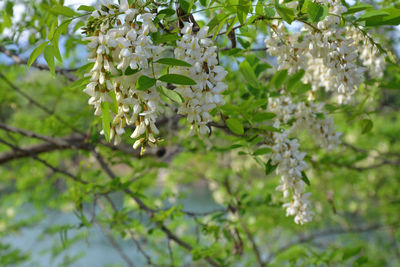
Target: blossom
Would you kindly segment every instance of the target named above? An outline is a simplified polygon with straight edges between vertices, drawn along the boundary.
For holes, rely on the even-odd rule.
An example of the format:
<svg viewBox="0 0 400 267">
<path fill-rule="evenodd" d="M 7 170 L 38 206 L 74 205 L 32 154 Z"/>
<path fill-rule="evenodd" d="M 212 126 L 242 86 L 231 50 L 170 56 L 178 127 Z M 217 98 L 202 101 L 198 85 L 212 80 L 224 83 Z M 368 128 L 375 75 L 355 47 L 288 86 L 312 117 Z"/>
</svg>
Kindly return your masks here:
<svg viewBox="0 0 400 267">
<path fill-rule="evenodd" d="M 295 103 L 291 97 L 287 96 L 282 96 L 278 97 L 270 97 L 269 100 L 268 111 L 277 114 L 276 120 L 283 123 L 292 122 L 291 131 L 306 130 L 312 135 L 316 143 L 322 147 L 330 150 L 337 146 L 340 142 L 341 133 L 336 131 L 333 119 L 323 110 L 324 105 L 321 103 L 317 104 L 311 101 L 307 102 L 299 102 Z"/>
<path fill-rule="evenodd" d="M 90 72 L 91 80 L 84 91 L 91 96 L 88 103 L 95 106 L 95 115 L 101 115 L 101 102 L 115 103 L 116 108 L 109 111 L 112 118 L 110 130 L 110 137 L 117 145 L 121 140 L 121 136 L 125 131 L 126 125 L 134 125 L 135 129 L 131 137 L 136 139 L 134 147 L 147 144 L 154 144 L 158 141 L 154 136 L 159 133 L 155 123 L 161 109 L 160 105 L 161 101 L 155 86 L 145 91 L 136 91 L 136 82 L 141 75 L 153 76 L 148 62 L 157 58 L 159 51 L 158 47 L 153 46 L 149 33 L 156 30 L 152 20 L 154 15 L 150 13 L 144 13 L 140 14 L 141 23 L 136 22 L 138 11 L 130 8 L 127 1 L 123 0 L 119 7 L 110 1 L 102 1 L 94 17 L 116 14 L 125 13 L 124 23 L 120 23 L 103 20 L 98 34 L 87 37 L 89 54 L 89 58 L 93 61 L 94 65 Z M 133 75 L 127 76 L 119 74 L 118 70 L 125 72 L 128 67 L 139 70 Z M 110 96 L 114 95 L 115 99 Z"/>
<path fill-rule="evenodd" d="M 337 132 L 332 118 L 323 110 L 323 104 L 316 104 L 312 102 L 295 102 L 290 96 L 270 97 L 268 101 L 268 111 L 276 114 L 274 125 L 276 128 L 287 125 L 287 129 L 282 132 L 274 132 L 269 140 L 269 144 L 272 150 L 270 157 L 272 164 L 277 165 L 276 173 L 281 176 L 280 185 L 275 189 L 282 192 L 285 200 L 287 201 L 283 206 L 286 210 L 287 216 L 294 216 L 295 223 L 302 224 L 311 221 L 314 213 L 311 209 L 311 205 L 309 199 L 310 193 L 305 193 L 305 183 L 303 179 L 304 172 L 307 168 L 307 164 L 304 160 L 306 153 L 299 151 L 300 145 L 297 139 L 292 139 L 288 137 L 297 131 L 306 130 L 312 135 L 314 140 L 323 148 L 332 149 L 340 143 L 340 139 L 341 133 Z"/>
<path fill-rule="evenodd" d="M 184 98 L 184 103 L 178 108 L 178 113 L 187 116 L 188 123 L 192 124 L 192 132 L 196 127 L 201 135 L 205 135 L 210 133 L 210 128 L 206 125 L 213 119 L 210 114 L 211 110 L 220 105 L 224 105 L 224 101 L 221 93 L 228 88 L 223 81 L 227 73 L 223 67 L 218 65 L 216 49 L 211 40 L 207 38 L 208 28 L 207 26 L 201 28 L 197 33 L 193 34 L 193 25 L 190 23 L 185 23 L 184 27 L 181 29 L 182 37 L 180 41 L 177 41 L 177 46 L 174 52 L 176 58 L 184 61 L 192 65 L 191 67 L 176 67 L 172 69 L 173 73 L 184 75 L 192 78 L 196 83 L 196 85 L 178 85 L 175 90 Z"/>
<path fill-rule="evenodd" d="M 340 1 L 322 0 L 318 2 L 330 6 L 330 12 L 325 18 L 317 23 L 311 24 L 304 24 L 300 32 L 292 33 L 288 32 L 286 28 L 282 22 L 274 21 L 271 26 L 270 35 L 265 41 L 269 54 L 277 57 L 278 70 L 287 69 L 289 74 L 293 74 L 300 69 L 305 69 L 305 74 L 303 78 L 303 82 L 311 84 L 313 92 L 323 87 L 327 91 L 335 92 L 339 104 L 351 102 L 352 96 L 363 81 L 366 67 L 372 77 L 382 77 L 384 66 L 384 59 L 380 57 L 377 48 L 371 42 L 352 27 L 342 27 L 340 24 L 340 15 L 346 11 L 346 7 L 343 6 Z M 363 66 L 358 65 L 358 58 L 360 58 Z"/>
<path fill-rule="evenodd" d="M 289 139 L 288 136 L 290 132 L 285 130 L 283 133 L 273 133 L 273 143 L 271 157 L 272 163 L 277 165 L 276 173 L 281 176 L 280 185 L 275 189 L 283 192 L 284 198 L 289 201 L 282 206 L 286 209 L 287 216 L 295 216 L 295 223 L 299 224 L 303 224 L 311 221 L 314 213 L 311 209 L 311 206 L 308 200 L 309 193 L 305 193 L 305 184 L 302 178 L 302 172 L 308 167 L 304 160 L 306 153 L 298 151 L 300 146 L 297 139 Z"/>
</svg>

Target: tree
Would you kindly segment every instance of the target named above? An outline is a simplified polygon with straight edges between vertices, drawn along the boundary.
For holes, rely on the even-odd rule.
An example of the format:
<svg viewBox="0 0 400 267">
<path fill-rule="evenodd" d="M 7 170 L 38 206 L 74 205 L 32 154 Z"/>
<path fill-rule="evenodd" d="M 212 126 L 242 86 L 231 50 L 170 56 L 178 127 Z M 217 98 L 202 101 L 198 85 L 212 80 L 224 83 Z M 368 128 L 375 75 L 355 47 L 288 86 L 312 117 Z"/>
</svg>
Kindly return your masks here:
<svg viewBox="0 0 400 267">
<path fill-rule="evenodd" d="M 121 258 L 121 266 L 174 266 L 197 265 L 226 266 L 395 265 L 400 264 L 398 222 L 400 146 L 397 136 L 400 128 L 398 110 L 400 81 L 395 28 L 400 22 L 400 7 L 393 1 L 348 4 L 344 1 L 327 0 L 315 1 L 187 1 L 102 1 L 94 5 L 71 7 L 60 1 L 4 1 L 1 21 L 1 52 L 7 60 L 0 66 L 1 92 L 0 154 L 1 194 L 0 236 L 8 238 L 48 217 L 50 211 L 76 215 L 73 223 L 54 223 L 45 227 L 44 235 L 60 235 L 50 250 L 56 264 L 74 266 L 82 255 L 67 253 L 73 244 L 90 235 L 90 230 L 100 228 Z M 0 242 L 1 266 L 35 262 L 35 252 L 13 247 L 12 238 Z M 140 256 L 134 256 L 123 245 L 132 242 Z M 375 240 L 366 244 L 365 237 Z"/>
</svg>

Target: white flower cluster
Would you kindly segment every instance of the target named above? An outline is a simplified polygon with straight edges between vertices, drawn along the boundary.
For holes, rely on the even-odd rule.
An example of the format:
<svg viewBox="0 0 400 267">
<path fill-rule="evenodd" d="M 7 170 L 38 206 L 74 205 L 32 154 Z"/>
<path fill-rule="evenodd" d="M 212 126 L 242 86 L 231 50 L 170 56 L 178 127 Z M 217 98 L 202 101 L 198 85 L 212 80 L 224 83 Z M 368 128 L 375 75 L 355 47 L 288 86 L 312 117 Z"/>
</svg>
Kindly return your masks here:
<svg viewBox="0 0 400 267">
<path fill-rule="evenodd" d="M 347 27 L 347 31 L 354 41 L 354 44 L 358 49 L 359 56 L 363 66 L 367 68 L 369 75 L 373 78 L 382 78 L 384 73 L 385 65 L 385 61 L 383 55 L 379 51 L 377 47 L 371 41 L 367 36 L 365 36 L 361 30 L 351 26 Z"/>
<path fill-rule="evenodd" d="M 92 13 L 94 20 L 100 22 L 93 35 L 86 38 L 89 42 L 89 59 L 95 63 L 90 72 L 91 79 L 84 92 L 90 95 L 89 104 L 94 106 L 96 115 L 101 116 L 103 111 L 109 112 L 112 119 L 110 130 L 110 139 L 114 139 L 115 144 L 119 143 L 127 125 L 131 125 L 135 127 L 131 138 L 135 139 L 134 148 L 141 146 L 143 152 L 146 145 L 157 145 L 159 131 L 156 126 L 156 119 L 163 110 L 162 102 L 156 85 L 161 81 L 154 82 L 153 86 L 144 90 L 137 90 L 137 83 L 143 75 L 149 80 L 155 81 L 162 71 L 152 64 L 159 59 L 161 53 L 166 49 L 161 45 L 154 45 L 149 34 L 158 30 L 153 22 L 154 14 L 130 8 L 126 0 L 122 0 L 120 6 L 115 5 L 109 0 L 105 0 L 100 4 L 99 8 Z M 192 34 L 192 24 L 186 24 L 182 31 L 182 40 L 177 42 L 177 47 L 175 51 L 176 58 L 188 62 L 193 67 L 173 67 L 171 72 L 188 76 L 196 81 L 196 85 L 188 86 L 178 86 L 175 90 L 182 95 L 185 101 L 179 109 L 179 113 L 187 115 L 189 123 L 198 127 L 201 134 L 209 133 L 209 129 L 206 124 L 211 121 L 210 111 L 218 105 L 223 105 L 224 101 L 220 93 L 228 87 L 222 81 L 228 73 L 218 63 L 216 49 L 211 39 L 206 36 L 208 28 L 204 27 L 196 34 Z M 104 108 L 107 104 L 111 108 Z"/>
<path fill-rule="evenodd" d="M 273 140 L 274 144 L 272 147 L 273 152 L 271 155 L 272 164 L 278 164 L 276 171 L 281 177 L 280 184 L 276 189 L 283 192 L 284 198 L 289 201 L 282 206 L 286 209 L 287 216 L 295 216 L 294 221 L 298 224 L 303 224 L 311 221 L 314 213 L 311 210 L 311 206 L 308 199 L 310 193 L 305 193 L 305 183 L 302 179 L 302 172 L 308 167 L 304 160 L 306 153 L 298 151 L 300 146 L 297 139 L 289 139 L 288 136 L 291 131 L 285 131 L 282 133 L 273 133 Z"/>
<path fill-rule="evenodd" d="M 196 82 L 196 85 L 186 86 L 188 85 L 178 85 L 176 91 L 180 93 L 186 102 L 179 108 L 178 113 L 183 115 L 187 115 L 187 119 L 191 126 L 192 131 L 198 127 L 200 134 L 208 134 L 210 131 L 207 124 L 212 118 L 209 112 L 217 106 L 224 105 L 224 101 L 221 93 L 228 87 L 223 81 L 227 73 L 223 67 L 218 65 L 217 53 L 216 52 L 217 48 L 213 44 L 212 40 L 207 38 L 208 26 L 203 27 L 195 34 L 193 34 L 193 23 L 186 23 L 181 32 L 183 35 L 181 40 L 177 42 L 177 46 L 174 52 L 177 59 L 182 60 L 192 65 L 191 67 L 181 67 L 172 69 L 172 72 L 190 77 Z"/>
<path fill-rule="evenodd" d="M 124 133 L 125 125 L 135 125 L 136 127 L 131 137 L 137 140 L 134 145 L 135 149 L 146 140 L 150 144 L 156 144 L 155 136 L 158 132 L 155 122 L 160 110 L 160 98 L 155 86 L 143 91 L 136 90 L 136 82 L 141 75 L 154 76 L 148 62 L 157 58 L 160 48 L 152 44 L 149 33 L 157 30 L 153 22 L 153 13 L 143 13 L 139 15 L 137 9 L 130 9 L 126 1 L 122 1 L 121 7 L 113 5 L 109 0 L 102 3 L 101 8 L 93 12 L 92 16 L 96 18 L 104 18 L 99 31 L 93 36 L 87 38 L 90 42 L 88 46 L 90 59 L 95 62 L 94 66 L 91 70 L 91 81 L 84 91 L 91 96 L 89 104 L 94 105 L 96 115 L 101 115 L 101 102 L 114 103 L 110 93 L 114 93 L 117 107 L 116 114 L 108 110 L 112 118 L 110 137 L 117 145 L 121 140 L 120 135 Z M 125 14 L 124 23 L 117 19 L 114 25 L 107 19 L 107 15 Z M 129 67 L 132 75 L 119 75 L 126 73 Z M 147 138 L 138 138 L 145 134 Z M 137 69 L 141 70 L 134 73 Z M 141 23 L 137 23 L 139 19 Z"/>
<path fill-rule="evenodd" d="M 278 115 L 276 118 L 280 122 L 286 123 L 291 122 L 292 124 L 291 131 L 300 130 L 308 130 L 318 144 L 322 147 L 330 150 L 337 146 L 341 142 L 340 139 L 341 133 L 336 131 L 333 119 L 323 110 L 324 104 L 320 103 L 317 104 L 312 102 L 302 102 L 294 103 L 290 96 L 281 96 L 279 97 L 269 98 L 268 110 Z"/>
<path fill-rule="evenodd" d="M 300 32 L 293 33 L 289 33 L 282 22 L 275 22 L 271 27 L 271 36 L 265 40 L 269 54 L 277 57 L 278 69 L 287 69 L 291 75 L 302 68 L 306 71 L 303 81 L 312 85 L 313 92 L 322 87 L 327 91 L 336 92 L 339 103 L 346 103 L 350 101 L 353 94 L 358 87 L 363 81 L 365 68 L 357 64 L 359 44 L 353 39 L 345 27 L 340 26 L 340 15 L 347 10 L 339 1 L 319 1 L 330 6 L 330 14 L 321 21 L 313 25 L 305 24 Z M 359 55 L 365 66 L 370 66 L 372 69 L 372 62 L 376 57 L 376 52 L 370 42 L 364 43 L 368 48 Z M 381 62 L 374 72 L 378 73 L 382 68 Z"/>
<path fill-rule="evenodd" d="M 274 127 L 278 127 L 282 124 L 290 124 L 290 127 L 282 133 L 273 132 L 271 143 L 272 152 L 270 157 L 273 164 L 277 165 L 276 173 L 281 175 L 281 180 L 277 190 L 282 191 L 285 199 L 292 197 L 290 201 L 284 205 L 288 216 L 291 215 L 295 216 L 295 222 L 301 224 L 311 221 L 313 214 L 308 198 L 310 194 L 305 192 L 305 185 L 302 172 L 308 168 L 304 161 L 305 153 L 298 150 L 300 146 L 297 139 L 289 139 L 289 135 L 295 131 L 302 130 L 308 130 L 320 146 L 329 149 L 333 148 L 340 143 L 340 137 L 341 133 L 336 132 L 333 120 L 323 110 L 323 104 L 317 104 L 310 102 L 303 102 L 295 103 L 290 96 L 279 96 L 281 97 L 269 98 L 268 111 L 272 112 L 276 114 Z"/>
</svg>

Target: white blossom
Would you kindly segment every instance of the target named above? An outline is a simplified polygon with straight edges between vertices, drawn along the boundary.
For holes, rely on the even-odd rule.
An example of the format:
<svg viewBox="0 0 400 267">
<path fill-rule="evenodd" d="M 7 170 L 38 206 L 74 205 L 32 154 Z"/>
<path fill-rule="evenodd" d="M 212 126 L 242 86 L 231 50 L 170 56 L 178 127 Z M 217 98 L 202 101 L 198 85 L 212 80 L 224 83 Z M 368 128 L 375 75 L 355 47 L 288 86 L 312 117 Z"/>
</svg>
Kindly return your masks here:
<svg viewBox="0 0 400 267">
<path fill-rule="evenodd" d="M 178 85 L 175 90 L 184 98 L 184 104 L 180 106 L 178 113 L 187 116 L 188 123 L 193 124 L 192 131 L 198 129 L 200 134 L 204 135 L 210 133 L 210 128 L 206 125 L 213 119 L 209 112 L 216 107 L 225 104 L 221 93 L 228 87 L 223 81 L 227 73 L 222 66 L 217 66 L 218 63 L 216 49 L 211 39 L 207 38 L 208 28 L 207 26 L 200 29 L 197 33 L 193 33 L 193 26 L 190 22 L 185 24 L 181 31 L 183 35 L 181 40 L 177 42 L 177 46 L 174 52 L 176 58 L 184 61 L 192 65 L 191 67 L 179 67 L 173 68 L 172 72 L 189 77 L 195 81 L 197 85 Z"/>
<path fill-rule="evenodd" d="M 156 25 L 152 22 L 156 15 L 142 9 L 138 10 L 130 7 L 126 0 L 121 1 L 119 6 L 108 0 L 100 2 L 97 10 L 93 13 L 93 17 L 99 19 L 100 25 L 93 35 L 86 38 L 89 42 L 87 46 L 89 53 L 89 59 L 95 63 L 89 74 L 90 82 L 84 92 L 90 95 L 89 104 L 93 105 L 97 116 L 102 115 L 102 102 L 109 102 L 111 118 L 110 135 L 115 144 L 119 143 L 127 125 L 135 126 L 130 138 L 135 139 L 134 148 L 157 144 L 159 131 L 156 125 L 157 118 L 163 111 L 163 106 L 157 86 L 159 82 L 155 85 L 145 90 L 136 90 L 136 83 L 142 75 L 155 79 L 161 76 L 161 70 L 153 65 L 166 49 L 161 45 L 154 45 L 150 34 L 157 31 Z M 208 28 L 204 26 L 197 34 L 193 33 L 192 24 L 186 24 L 181 31 L 182 37 L 177 43 L 177 47 L 174 52 L 176 58 L 190 63 L 192 67 L 183 67 L 179 66 L 171 68 L 170 72 L 187 76 L 196 81 L 196 85 L 190 86 L 178 86 L 175 90 L 183 96 L 185 101 L 179 108 L 178 113 L 187 115 L 188 122 L 198 130 L 200 134 L 207 135 L 210 131 L 207 125 L 212 118 L 209 112 L 217 106 L 225 104 L 221 93 L 228 87 L 223 81 L 227 73 L 224 68 L 218 65 L 216 48 L 211 40 L 207 38 Z M 136 7 L 141 4 L 135 2 Z"/>
<path fill-rule="evenodd" d="M 272 152 L 270 156 L 272 164 L 277 165 L 276 173 L 281 176 L 280 184 L 276 189 L 283 192 L 284 199 L 289 201 L 282 206 L 286 209 L 287 216 L 295 216 L 295 222 L 301 224 L 311 221 L 314 213 L 311 210 L 311 205 L 309 199 L 310 193 L 305 193 L 305 184 L 303 180 L 303 173 L 307 168 L 306 162 L 304 161 L 305 153 L 299 150 L 300 146 L 297 139 L 290 139 L 288 136 L 300 130 L 307 130 L 313 137 L 317 144 L 324 148 L 332 149 L 340 143 L 340 139 L 341 133 L 337 132 L 332 118 L 323 110 L 323 104 L 316 104 L 312 102 L 294 102 L 290 96 L 270 97 L 268 101 L 268 111 L 276 114 L 274 126 L 277 128 L 287 125 L 289 128 L 282 132 L 274 132 L 270 141 Z"/>
<path fill-rule="evenodd" d="M 365 70 L 364 66 L 368 68 L 369 72 L 372 77 L 381 77 L 384 69 L 384 60 L 379 55 L 377 48 L 371 44 L 369 40 L 356 31 L 351 27 L 344 27 L 340 25 L 340 15 L 347 10 L 339 1 L 324 0 L 318 2 L 330 6 L 330 14 L 325 17 L 322 21 L 311 25 L 305 24 L 300 32 L 290 33 L 286 28 L 282 22 L 274 21 L 271 27 L 270 36 L 265 41 L 269 54 L 277 57 L 278 69 L 287 69 L 290 75 L 301 69 L 305 69 L 305 74 L 303 78 L 303 82 L 311 84 L 313 91 L 323 88 L 336 94 L 339 103 L 348 103 L 359 86 L 363 82 Z M 359 57 L 364 65 L 360 66 L 357 61 Z"/>
<path fill-rule="evenodd" d="M 273 133 L 273 141 L 271 157 L 272 163 L 276 165 L 277 163 L 276 173 L 281 176 L 280 185 L 275 189 L 283 192 L 284 199 L 287 201 L 283 206 L 286 210 L 287 216 L 295 216 L 294 221 L 298 224 L 303 224 L 311 221 L 314 213 L 311 209 L 311 206 L 308 199 L 310 193 L 305 193 L 305 183 L 302 179 L 302 172 L 307 169 L 307 165 L 304 160 L 306 153 L 298 151 L 300 146 L 297 139 L 289 139 L 288 136 L 290 132 L 285 130 L 283 133 Z"/>
</svg>

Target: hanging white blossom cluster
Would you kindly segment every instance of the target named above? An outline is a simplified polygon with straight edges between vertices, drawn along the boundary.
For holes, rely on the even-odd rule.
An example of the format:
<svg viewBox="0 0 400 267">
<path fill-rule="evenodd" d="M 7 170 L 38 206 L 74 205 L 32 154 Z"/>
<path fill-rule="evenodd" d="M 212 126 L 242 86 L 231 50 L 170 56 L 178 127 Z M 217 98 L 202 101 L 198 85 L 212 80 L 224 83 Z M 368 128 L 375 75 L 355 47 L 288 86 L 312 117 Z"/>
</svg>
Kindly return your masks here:
<svg viewBox="0 0 400 267">
<path fill-rule="evenodd" d="M 308 130 L 320 146 L 328 149 L 332 149 L 340 143 L 340 139 L 341 133 L 336 132 L 333 120 L 323 110 L 323 104 L 317 104 L 310 102 L 301 102 L 295 103 L 290 96 L 281 96 L 274 98 L 269 98 L 268 111 L 272 112 L 276 114 L 274 125 L 277 129 L 281 126 L 286 126 L 289 128 L 281 132 L 274 132 L 270 141 L 272 152 L 270 156 L 273 165 L 277 165 L 276 171 L 281 177 L 280 184 L 277 188 L 278 191 L 282 191 L 285 199 L 289 201 L 283 205 L 286 210 L 288 216 L 295 216 L 295 222 L 299 224 L 303 224 L 312 220 L 313 213 L 308 198 L 311 193 L 305 193 L 304 170 L 308 169 L 304 158 L 306 153 L 300 152 L 298 140 L 289 138 L 292 133 L 301 130 Z"/>
<path fill-rule="evenodd" d="M 288 136 L 291 131 L 285 131 L 282 133 L 273 133 L 273 140 L 274 144 L 272 147 L 271 159 L 273 164 L 277 164 L 276 173 L 281 176 L 280 185 L 275 189 L 283 192 L 283 197 L 289 201 L 282 206 L 286 209 L 287 216 L 295 216 L 294 221 L 298 224 L 303 224 L 311 221 L 314 213 L 312 212 L 310 203 L 308 199 L 310 193 L 305 193 L 305 183 L 302 179 L 303 171 L 308 168 L 304 160 L 306 153 L 298 151 L 300 146 L 297 139 L 289 139 Z"/>
<path fill-rule="evenodd" d="M 183 35 L 181 40 L 177 42 L 177 46 L 174 52 L 177 59 L 187 62 L 193 66 L 184 68 L 180 67 L 173 68 L 172 72 L 191 77 L 196 81 L 196 85 L 189 86 L 183 85 L 178 85 L 176 89 L 183 97 L 186 102 L 179 108 L 178 113 L 183 115 L 187 115 L 188 122 L 192 124 L 191 129 L 194 130 L 198 127 L 201 134 L 208 134 L 210 130 L 207 124 L 212 118 L 209 112 L 217 106 L 224 105 L 224 101 L 221 94 L 228 86 L 222 81 L 225 77 L 227 73 L 222 66 L 218 66 L 218 61 L 216 52 L 217 48 L 211 39 L 207 38 L 208 26 L 203 27 L 195 34 L 193 34 L 193 23 L 186 23 L 181 32 Z"/>
<path fill-rule="evenodd" d="M 357 63 L 357 59 L 360 57 L 365 66 L 369 67 L 375 75 L 380 75 L 384 67 L 384 62 L 379 61 L 377 66 L 373 66 L 372 60 L 377 59 L 377 51 L 371 42 L 364 42 L 362 51 L 359 50 L 360 45 L 358 41 L 352 38 L 355 29 L 352 29 L 349 36 L 349 29 L 340 25 L 340 15 L 347 10 L 339 1 L 319 1 L 329 6 L 330 10 L 328 15 L 320 22 L 313 24 L 305 24 L 300 32 L 290 34 L 282 22 L 275 21 L 271 27 L 271 35 L 265 41 L 269 54 L 277 57 L 278 69 L 287 69 L 291 75 L 300 69 L 305 69 L 303 81 L 312 85 L 313 92 L 322 87 L 327 91 L 335 92 L 339 103 L 348 103 L 358 86 L 363 82 L 364 76 L 365 68 Z"/>
<path fill-rule="evenodd" d="M 323 148 L 330 150 L 340 144 L 340 139 L 341 133 L 336 131 L 333 119 L 323 110 L 324 106 L 324 103 L 302 102 L 294 103 L 290 96 L 279 96 L 281 97 L 269 98 L 268 110 L 278 115 L 276 119 L 285 124 L 291 122 L 291 131 L 307 129 L 317 143 L 319 145 Z"/>
<path fill-rule="evenodd" d="M 106 112 L 110 112 L 112 119 L 110 131 L 110 139 L 114 139 L 114 143 L 118 144 L 121 140 L 120 135 L 124 133 L 125 125 L 135 125 L 136 127 L 131 137 L 135 139 L 146 133 L 146 138 L 139 138 L 134 145 L 135 149 L 146 140 L 151 144 L 157 143 L 154 134 L 159 134 L 155 122 L 160 109 L 159 105 L 160 97 L 155 85 L 145 91 L 136 90 L 136 83 L 140 75 L 153 76 L 152 71 L 148 63 L 150 59 L 155 60 L 161 48 L 152 44 L 149 33 L 157 30 L 152 22 L 153 14 L 149 13 L 143 13 L 139 15 L 137 9 L 130 9 L 127 3 L 123 3 L 119 7 L 106 0 L 91 16 L 95 18 L 103 19 L 99 29 L 94 36 L 88 37 L 89 59 L 93 60 L 95 64 L 91 71 L 91 82 L 84 91 L 91 96 L 89 103 L 95 107 L 95 115 L 101 115 L 101 102 L 114 103 L 110 95 L 115 94 L 116 106 L 115 114 L 107 108 Z M 106 17 L 125 13 L 124 23 L 114 18 L 114 24 Z M 133 75 L 121 75 L 126 73 L 129 67 Z M 141 69 L 133 74 L 135 69 Z M 141 23 L 137 23 L 139 19 Z"/>
<path fill-rule="evenodd" d="M 130 8 L 126 0 L 119 6 L 109 1 L 103 1 L 97 10 L 92 13 L 92 17 L 100 23 L 92 36 L 87 37 L 89 53 L 89 59 L 95 63 L 90 72 L 91 79 L 84 92 L 90 95 L 89 104 L 94 106 L 96 115 L 101 115 L 104 111 L 110 113 L 112 120 L 110 127 L 110 139 L 114 139 L 115 144 L 119 143 L 127 125 L 136 127 L 131 136 L 135 140 L 134 148 L 141 146 L 143 151 L 147 145 L 156 145 L 159 141 L 156 136 L 160 133 L 156 126 L 156 120 L 163 110 L 163 104 L 157 86 L 165 84 L 156 79 L 160 76 L 162 70 L 154 64 L 166 49 L 161 45 L 154 45 L 150 33 L 158 31 L 153 22 L 155 14 L 149 13 L 142 8 L 136 9 Z M 183 60 L 192 65 L 192 67 L 185 67 L 179 66 L 171 68 L 170 73 L 183 74 L 190 77 L 195 81 L 197 85 L 185 86 L 178 86 L 175 91 L 182 95 L 184 101 L 179 108 L 179 113 L 187 115 L 193 129 L 199 129 L 200 134 L 209 133 L 209 128 L 205 125 L 212 120 L 209 112 L 218 105 L 223 105 L 224 102 L 220 93 L 228 87 L 222 81 L 227 73 L 218 63 L 215 46 L 213 46 L 213 41 L 206 36 L 208 28 L 204 27 L 196 34 L 192 33 L 192 24 L 186 24 L 182 31 L 182 40 L 177 42 L 175 53 L 176 58 Z M 143 77 L 152 85 L 143 89 L 136 86 Z M 104 106 L 109 105 L 109 110 Z"/>
<path fill-rule="evenodd" d="M 376 46 L 372 43 L 371 39 L 366 36 L 362 31 L 362 29 L 358 29 L 353 26 L 349 26 L 345 29 L 347 29 L 348 34 L 354 41 L 353 45 L 357 47 L 359 55 L 362 65 L 368 69 L 369 75 L 373 78 L 382 78 L 384 73 L 385 67 L 385 59 Z"/>
</svg>

